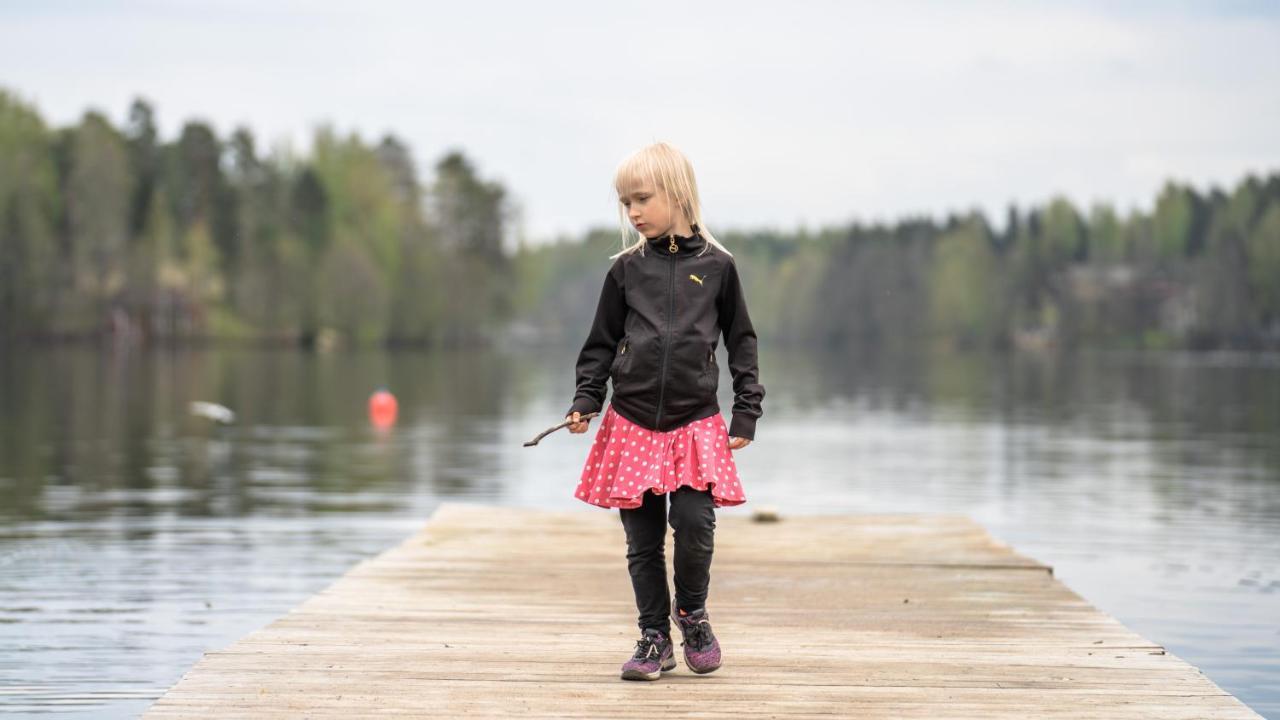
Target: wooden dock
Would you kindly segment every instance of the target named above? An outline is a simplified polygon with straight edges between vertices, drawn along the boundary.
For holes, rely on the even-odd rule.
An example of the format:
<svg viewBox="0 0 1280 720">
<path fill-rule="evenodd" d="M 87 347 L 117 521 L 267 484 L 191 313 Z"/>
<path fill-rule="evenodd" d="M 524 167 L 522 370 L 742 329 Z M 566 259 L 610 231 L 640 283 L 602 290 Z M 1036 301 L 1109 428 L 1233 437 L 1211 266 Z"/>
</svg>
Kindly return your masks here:
<svg viewBox="0 0 1280 720">
<path fill-rule="evenodd" d="M 959 515 L 803 516 L 756 524 L 744 513 L 719 513 L 707 610 L 725 655 L 721 669 L 704 676 L 686 670 L 677 640 L 677 669 L 652 682 L 619 680 L 619 672 L 640 634 L 625 558 L 625 537 L 616 512 L 586 508 L 564 512 L 446 503 L 414 537 L 363 563 L 280 619 L 222 650 L 208 653 L 147 711 L 146 718 L 412 716 L 638 718 L 676 717 L 1039 718 L 1260 718 L 1194 668 L 1092 606 L 1053 577 L 1051 570 L 999 543 L 971 520 Z M 674 549 L 668 532 L 668 566 Z"/>
</svg>

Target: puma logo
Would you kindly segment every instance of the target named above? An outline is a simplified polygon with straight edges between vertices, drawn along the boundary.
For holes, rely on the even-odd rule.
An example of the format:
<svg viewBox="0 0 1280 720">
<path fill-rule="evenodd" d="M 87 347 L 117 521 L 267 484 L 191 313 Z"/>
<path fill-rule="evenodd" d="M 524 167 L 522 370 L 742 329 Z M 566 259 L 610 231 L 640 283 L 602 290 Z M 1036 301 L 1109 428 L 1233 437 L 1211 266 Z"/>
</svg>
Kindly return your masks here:
<svg viewBox="0 0 1280 720">
<path fill-rule="evenodd" d="M 692 280 L 696 282 L 700 285 L 703 285 L 703 279 L 693 274 L 690 274 L 689 277 Z"/>
</svg>

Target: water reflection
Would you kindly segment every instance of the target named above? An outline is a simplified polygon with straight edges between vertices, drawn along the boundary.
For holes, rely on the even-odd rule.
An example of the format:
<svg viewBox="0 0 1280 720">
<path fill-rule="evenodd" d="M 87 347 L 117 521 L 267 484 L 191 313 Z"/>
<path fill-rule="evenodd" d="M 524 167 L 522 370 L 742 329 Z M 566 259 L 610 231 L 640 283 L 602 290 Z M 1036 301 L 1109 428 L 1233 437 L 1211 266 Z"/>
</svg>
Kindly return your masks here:
<svg viewBox="0 0 1280 720">
<path fill-rule="evenodd" d="M 235 350 L 130 353 L 70 347 L 0 351 L 0 586 L 0 695 L 10 710 L 90 717 L 134 717 L 200 657 L 268 623 L 349 568 L 413 532 L 443 498 L 598 511 L 571 497 L 590 437 L 557 433 L 531 449 L 521 443 L 562 417 L 572 393 L 572 348 L 497 352 L 304 354 L 289 351 Z M 1175 652 L 1264 714 L 1280 717 L 1280 623 L 1275 612 L 1280 574 L 1280 361 L 1267 357 L 1171 355 L 972 356 L 922 350 L 866 357 L 765 348 L 760 361 L 768 396 L 756 443 L 737 456 L 749 502 L 731 514 L 769 503 L 789 512 L 961 512 L 972 516 L 1018 549 L 1053 566 L 1062 581 L 1141 634 Z M 364 414 L 370 392 L 385 385 L 398 395 L 399 424 L 388 432 L 373 429 Z M 237 424 L 221 427 L 188 412 L 192 400 L 216 401 L 236 410 Z M 728 379 L 722 381 L 722 408 L 731 407 Z"/>
</svg>

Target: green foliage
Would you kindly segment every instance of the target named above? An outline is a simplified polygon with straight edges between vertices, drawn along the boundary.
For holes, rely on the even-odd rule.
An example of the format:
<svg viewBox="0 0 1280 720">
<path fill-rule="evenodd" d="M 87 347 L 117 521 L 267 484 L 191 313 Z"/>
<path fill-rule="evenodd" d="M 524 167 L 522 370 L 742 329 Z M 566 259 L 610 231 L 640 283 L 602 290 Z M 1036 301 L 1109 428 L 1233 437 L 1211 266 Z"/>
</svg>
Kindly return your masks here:
<svg viewBox="0 0 1280 720">
<path fill-rule="evenodd" d="M 1042 230 L 1048 262 L 1053 268 L 1058 269 L 1070 263 L 1083 261 L 1087 256 L 1086 236 L 1084 223 L 1079 214 L 1069 201 L 1060 197 L 1052 200 L 1043 214 L 1043 226 Z"/>
<path fill-rule="evenodd" d="M 1189 257 L 1198 251 L 1202 237 L 1199 226 L 1203 219 L 1200 200 L 1191 188 L 1168 182 L 1157 199 L 1153 219 L 1153 238 L 1158 255 L 1164 259 Z"/>
<path fill-rule="evenodd" d="M 450 152 L 436 166 L 437 179 L 431 193 L 433 216 L 438 220 L 440 236 L 445 247 L 481 258 L 497 266 L 503 263 L 505 259 L 502 243 L 502 208 L 505 192 L 500 185 L 480 182 L 471 165 L 460 152 Z"/>
<path fill-rule="evenodd" d="M 924 338 L 972 348 L 1093 344 L 1129 348 L 1214 347 L 1276 348 L 1280 343 L 1280 204 L 1280 175 L 1264 180 L 1246 178 L 1230 193 L 1215 191 L 1205 197 L 1175 185 L 1165 189 L 1159 213 L 1133 212 L 1121 217 L 1109 205 L 1094 205 L 1087 219 L 1064 197 L 1024 212 L 1011 208 L 1007 227 L 995 235 L 980 215 L 956 216 L 941 224 L 926 218 L 907 218 L 894 225 L 831 227 L 817 233 L 731 232 L 718 234 L 743 270 L 757 332 L 772 341 L 863 348 L 908 347 Z M 598 230 L 583 241 L 523 249 L 515 259 L 523 332 L 578 342 L 591 313 L 615 235 Z"/>
<path fill-rule="evenodd" d="M 1259 321 L 1267 327 L 1275 328 L 1280 326 L 1280 202 L 1273 201 L 1249 235 L 1247 245 L 1248 263 L 1248 283 Z"/>
<path fill-rule="evenodd" d="M 936 244 L 930 293 L 930 313 L 934 334 L 950 339 L 963 347 L 989 347 L 997 344 L 1004 329 L 999 324 L 1003 290 L 998 259 L 993 252 L 987 235 L 980 223 L 972 222 L 939 236 Z"/>
<path fill-rule="evenodd" d="M 1121 221 L 1112 207 L 1106 204 L 1097 204 L 1092 208 L 1088 225 L 1088 252 L 1090 262 L 1102 265 L 1112 265 L 1128 261 L 1132 256 L 1126 242 Z"/>
<path fill-rule="evenodd" d="M 338 243 L 347 242 L 368 250 L 370 257 L 382 272 L 393 272 L 399 260 L 401 223 L 411 219 L 404 216 L 395 179 L 381 161 L 375 149 L 367 146 L 354 134 L 341 141 L 329 129 L 321 129 L 315 139 L 314 154 L 315 177 L 307 186 L 314 195 L 315 208 L 299 208 L 301 214 L 317 213 L 327 221 L 326 235 L 331 235 Z M 313 246 L 317 250 L 324 248 L 322 239 Z"/>
<path fill-rule="evenodd" d="M 504 188 L 480 179 L 462 153 L 451 152 L 439 162 L 439 176 L 426 187 L 419 184 L 409 149 L 391 136 L 374 145 L 324 128 L 317 131 L 310 158 L 296 158 L 283 151 L 261 157 L 252 131 L 240 127 L 224 140 L 207 122 L 187 122 L 172 143 L 159 138 L 154 109 L 143 99 L 132 102 L 122 131 L 100 114 L 88 113 L 77 127 L 49 130 L 33 108 L 0 90 L 0 335 L 94 335 L 107 328 L 151 338 L 212 337 L 310 343 L 323 336 L 350 343 L 472 341 L 492 333 L 511 312 L 512 275 L 502 244 L 508 213 Z M 458 242 L 454 249 L 440 247 L 444 235 Z"/>
<path fill-rule="evenodd" d="M 57 259 L 55 241 L 61 198 L 58 188 L 52 137 L 35 109 L 0 89 L 0 337 L 15 335 L 41 335 L 49 332 L 57 297 Z"/>
<path fill-rule="evenodd" d="M 318 294 L 320 326 L 334 329 L 348 341 L 357 344 L 374 342 L 383 339 L 386 331 L 385 324 L 387 316 L 387 289 L 376 263 L 362 245 L 349 241 L 339 241 L 330 246 L 321 264 L 317 282 L 326 291 Z"/>
<path fill-rule="evenodd" d="M 448 317 L 456 326 L 444 330 L 452 343 L 472 333 L 469 328 L 481 327 L 491 320 L 506 322 L 514 315 L 511 262 L 503 245 L 504 229 L 509 212 L 506 205 L 506 191 L 500 185 L 481 181 L 469 161 L 460 152 L 450 152 L 436 166 L 436 180 L 428 193 L 429 213 L 435 233 L 451 258 L 445 284 L 454 290 L 446 292 L 446 297 L 458 299 L 450 308 Z"/>
<path fill-rule="evenodd" d="M 74 132 L 70 157 L 71 165 L 64 192 L 66 200 L 68 250 L 74 294 L 90 303 L 98 315 L 124 284 L 123 269 L 124 252 L 129 233 L 129 216 L 132 187 L 125 140 L 101 114 L 89 113 Z"/>
<path fill-rule="evenodd" d="M 205 337 L 310 344 L 462 344 L 506 338 L 577 344 L 593 313 L 609 255 L 621 248 L 616 229 L 594 229 L 579 238 L 509 250 L 503 245 L 511 215 L 505 187 L 483 179 L 462 152 L 451 151 L 435 162 L 433 176 L 419 179 L 410 150 L 394 136 L 373 143 L 321 127 L 305 158 L 280 149 L 263 155 L 250 129 L 238 128 L 224 139 L 207 122 L 187 122 L 170 142 L 158 135 L 154 108 L 141 98 L 130 106 L 122 130 L 96 112 L 69 128 L 49 129 L 32 106 L 0 90 L 0 337 L 94 335 L 108 329 L 149 338 Z M 1280 174 L 1245 178 L 1230 192 L 1166 183 L 1149 214 L 1097 204 L 1084 215 L 1063 196 L 1024 210 L 1009 208 L 1007 226 L 996 234 L 980 214 L 905 218 L 893 224 L 833 226 L 814 231 L 732 230 L 716 236 L 731 250 L 748 289 L 756 332 L 777 342 L 903 349 L 927 340 L 977 348 L 1092 343 L 1129 347 L 1277 347 L 1280 339 Z"/>
</svg>

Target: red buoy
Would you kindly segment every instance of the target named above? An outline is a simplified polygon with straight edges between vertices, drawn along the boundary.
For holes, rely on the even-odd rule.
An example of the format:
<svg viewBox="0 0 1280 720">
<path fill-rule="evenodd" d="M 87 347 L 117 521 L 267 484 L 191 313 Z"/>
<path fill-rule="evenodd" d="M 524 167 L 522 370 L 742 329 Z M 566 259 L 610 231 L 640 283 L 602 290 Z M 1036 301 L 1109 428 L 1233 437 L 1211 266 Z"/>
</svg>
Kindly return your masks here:
<svg viewBox="0 0 1280 720">
<path fill-rule="evenodd" d="M 388 390 L 379 390 L 371 395 L 368 405 L 368 411 L 370 420 L 375 427 L 382 428 L 388 428 L 396 422 L 398 411 L 398 404 L 394 396 Z"/>
</svg>

